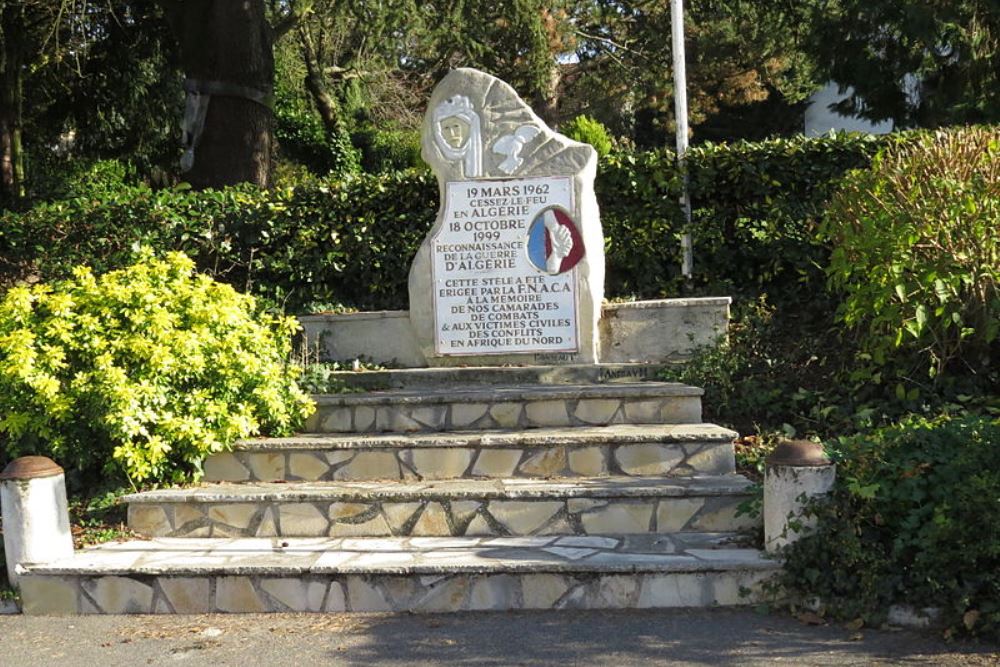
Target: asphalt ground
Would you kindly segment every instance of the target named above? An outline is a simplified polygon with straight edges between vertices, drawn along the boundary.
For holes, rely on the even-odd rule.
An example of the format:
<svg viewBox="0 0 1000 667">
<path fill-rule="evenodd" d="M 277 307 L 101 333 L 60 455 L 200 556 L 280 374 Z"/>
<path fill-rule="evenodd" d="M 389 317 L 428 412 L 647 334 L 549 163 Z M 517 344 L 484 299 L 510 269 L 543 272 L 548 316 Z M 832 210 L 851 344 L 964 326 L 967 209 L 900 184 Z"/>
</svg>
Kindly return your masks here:
<svg viewBox="0 0 1000 667">
<path fill-rule="evenodd" d="M 825 665 L 1000 666 L 1000 647 L 987 644 L 943 641 L 937 633 L 879 629 L 852 630 L 840 624 L 808 625 L 790 616 L 758 614 L 751 610 L 719 610 L 475 613 L 440 615 L 335 614 L 50 617 L 0 616 L 0 666 L 5 667 L 188 665 L 276 666 L 341 665 L 429 666 L 434 665 L 609 665 L 617 667 L 656 665 Z"/>
</svg>

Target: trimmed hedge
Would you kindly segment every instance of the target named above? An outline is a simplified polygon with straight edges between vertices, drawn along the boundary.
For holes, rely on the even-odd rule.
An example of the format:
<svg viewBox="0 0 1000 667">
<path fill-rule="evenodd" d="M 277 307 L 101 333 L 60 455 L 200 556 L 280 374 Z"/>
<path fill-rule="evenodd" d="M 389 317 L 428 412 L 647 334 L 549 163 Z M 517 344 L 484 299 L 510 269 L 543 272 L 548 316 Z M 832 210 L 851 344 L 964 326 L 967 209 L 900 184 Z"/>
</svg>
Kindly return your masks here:
<svg viewBox="0 0 1000 667">
<path fill-rule="evenodd" d="M 835 188 L 848 170 L 866 167 L 889 138 L 854 135 L 837 135 L 813 139 L 804 138 L 703 145 L 689 151 L 687 160 L 693 209 L 691 230 L 694 244 L 694 286 L 697 292 L 752 296 L 764 292 L 786 298 L 797 292 L 806 300 L 816 297 L 799 289 L 802 282 L 814 282 L 819 292 L 828 250 L 814 242 L 814 231 Z M 608 265 L 607 292 L 609 296 L 634 295 L 644 297 L 677 295 L 683 287 L 680 271 L 680 239 L 685 227 L 679 203 L 683 178 L 670 151 L 610 156 L 601 166 L 596 187 L 606 239 Z"/>
<path fill-rule="evenodd" d="M 139 246 L 184 251 L 196 259 L 200 269 L 295 312 L 327 304 L 367 309 L 406 308 L 408 268 L 418 246 L 435 217 L 439 199 L 434 177 L 426 172 L 407 171 L 376 175 L 352 174 L 264 192 L 244 186 L 217 191 L 153 190 L 143 184 L 102 189 L 40 204 L 25 213 L 6 212 L 0 215 L 0 278 L 7 284 L 33 276 L 48 280 L 63 277 L 73 264 L 89 263 L 97 272 L 129 265 Z M 866 166 L 885 139 L 841 135 L 828 137 L 702 146 L 692 150 L 688 161 L 694 212 L 695 265 L 694 292 L 744 295 L 796 291 L 802 281 L 821 281 L 826 249 L 813 243 L 813 230 L 832 191 L 846 170 Z M 679 240 L 685 228 L 678 202 L 682 178 L 671 152 L 610 155 L 601 162 L 596 186 L 606 238 L 608 296 L 653 298 L 679 294 L 684 288 L 679 272 Z"/>
</svg>

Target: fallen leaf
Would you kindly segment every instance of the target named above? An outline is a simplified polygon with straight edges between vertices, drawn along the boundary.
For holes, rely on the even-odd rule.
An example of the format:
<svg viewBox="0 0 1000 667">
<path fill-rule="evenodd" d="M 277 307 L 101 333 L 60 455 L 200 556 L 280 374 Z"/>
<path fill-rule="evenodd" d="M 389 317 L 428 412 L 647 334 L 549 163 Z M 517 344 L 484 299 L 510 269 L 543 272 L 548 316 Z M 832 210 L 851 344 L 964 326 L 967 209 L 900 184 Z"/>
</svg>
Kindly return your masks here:
<svg viewBox="0 0 1000 667">
<path fill-rule="evenodd" d="M 814 612 L 808 610 L 800 612 L 796 615 L 797 620 L 805 624 L 812 625 L 823 625 L 827 622 L 823 618 Z"/>
</svg>

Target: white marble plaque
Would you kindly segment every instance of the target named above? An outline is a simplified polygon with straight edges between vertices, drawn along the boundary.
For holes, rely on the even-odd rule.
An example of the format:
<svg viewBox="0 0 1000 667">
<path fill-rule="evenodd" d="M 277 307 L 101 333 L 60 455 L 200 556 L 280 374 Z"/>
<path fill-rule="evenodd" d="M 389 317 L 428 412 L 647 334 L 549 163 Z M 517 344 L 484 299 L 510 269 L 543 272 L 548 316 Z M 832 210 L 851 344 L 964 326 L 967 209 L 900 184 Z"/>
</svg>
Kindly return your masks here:
<svg viewBox="0 0 1000 667">
<path fill-rule="evenodd" d="M 433 294 L 436 352 L 443 355 L 476 355 L 533 352 L 575 352 L 578 348 L 577 290 L 576 263 L 583 254 L 582 240 L 567 212 L 574 210 L 573 182 L 569 176 L 513 179 L 457 181 L 448 183 L 443 223 L 432 240 Z"/>
</svg>

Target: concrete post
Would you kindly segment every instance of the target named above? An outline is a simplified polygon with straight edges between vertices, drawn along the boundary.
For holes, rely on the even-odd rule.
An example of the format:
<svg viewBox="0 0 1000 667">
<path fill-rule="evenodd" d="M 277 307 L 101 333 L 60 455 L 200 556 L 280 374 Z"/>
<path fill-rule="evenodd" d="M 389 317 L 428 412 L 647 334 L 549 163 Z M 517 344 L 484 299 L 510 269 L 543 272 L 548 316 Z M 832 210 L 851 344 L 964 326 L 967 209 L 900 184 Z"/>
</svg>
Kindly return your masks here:
<svg viewBox="0 0 1000 667">
<path fill-rule="evenodd" d="M 826 494 L 832 489 L 835 479 L 836 468 L 825 455 L 821 445 L 806 440 L 781 442 L 766 460 L 764 490 L 764 510 L 765 548 L 770 553 L 774 553 L 798 539 L 809 528 L 815 526 L 815 519 L 802 517 L 804 505 L 808 498 Z M 792 526 L 793 522 L 799 524 L 803 530 L 797 530 Z"/>
<path fill-rule="evenodd" d="M 0 474 L 0 506 L 2 510 L 5 556 L 9 580 L 16 587 L 18 583 L 18 565 L 29 563 L 44 563 L 72 556 L 73 543 L 70 529 L 64 471 L 50 459 L 38 455 L 15 459 Z"/>
</svg>

